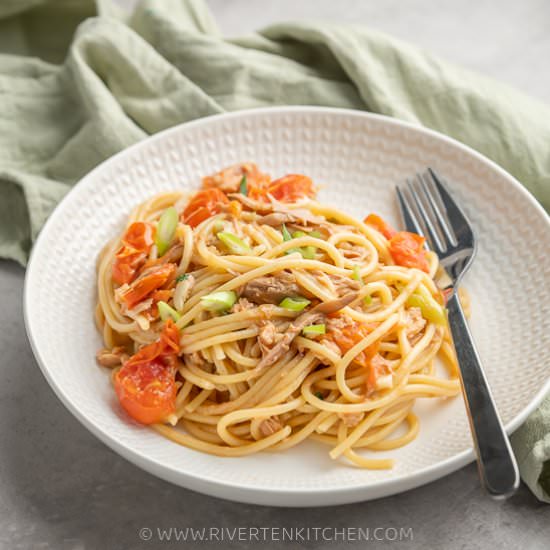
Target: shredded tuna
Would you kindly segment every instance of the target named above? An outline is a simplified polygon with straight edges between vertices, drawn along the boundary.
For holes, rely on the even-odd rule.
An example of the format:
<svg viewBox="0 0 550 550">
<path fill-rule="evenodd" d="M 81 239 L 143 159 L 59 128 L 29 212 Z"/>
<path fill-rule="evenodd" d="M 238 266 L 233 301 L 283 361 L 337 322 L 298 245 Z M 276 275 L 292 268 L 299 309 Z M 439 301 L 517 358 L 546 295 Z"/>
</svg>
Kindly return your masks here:
<svg viewBox="0 0 550 550">
<path fill-rule="evenodd" d="M 273 364 L 278 360 L 287 352 L 296 336 L 301 333 L 304 327 L 310 325 L 320 323 L 324 321 L 326 316 L 339 310 L 345 307 L 357 299 L 357 293 L 352 293 L 341 298 L 327 302 L 322 302 L 309 311 L 307 311 L 298 316 L 290 325 L 279 342 L 270 350 L 264 355 L 256 367 L 261 368 L 269 366 Z"/>
<path fill-rule="evenodd" d="M 96 359 L 99 365 L 106 367 L 113 368 L 117 366 L 121 365 L 128 360 L 129 356 L 124 347 L 116 346 L 111 349 L 103 349 L 99 350 L 96 354 Z"/>
<path fill-rule="evenodd" d="M 129 309 L 124 301 L 121 301 L 117 294 L 118 291 L 124 287 L 119 287 L 121 288 L 115 290 L 115 300 L 120 303 L 121 307 L 121 313 L 126 316 L 132 319 L 137 321 L 139 316 L 143 317 L 142 314 L 149 311 L 153 304 L 153 299 L 151 298 L 142 301 L 135 305 L 133 308 Z"/>
<path fill-rule="evenodd" d="M 391 362 L 385 359 L 380 353 L 376 353 L 373 357 L 370 362 L 370 366 L 378 371 L 382 375 L 391 374 L 392 370 L 391 369 Z"/>
<path fill-rule="evenodd" d="M 250 302 L 247 298 L 243 297 L 241 297 L 232 307 L 230 311 L 232 313 L 237 313 L 251 309 L 255 307 L 253 303 Z"/>
<path fill-rule="evenodd" d="M 359 290 L 360 286 L 359 282 L 351 278 L 338 275 L 331 274 L 329 276 L 336 291 L 340 295 L 349 293 L 350 291 L 354 291 Z"/>
<path fill-rule="evenodd" d="M 175 289 L 174 294 L 174 305 L 177 311 L 181 311 L 183 308 L 185 303 L 188 298 L 193 287 L 195 283 L 195 279 L 193 275 L 188 274 L 186 278 L 178 282 Z"/>
<path fill-rule="evenodd" d="M 332 340 L 327 338 L 323 338 L 318 342 L 339 356 L 341 356 L 341 351 L 338 345 Z"/>
<path fill-rule="evenodd" d="M 363 411 L 358 413 L 338 413 L 338 416 L 343 422 L 347 427 L 354 427 L 359 424 L 364 417 Z"/>
<path fill-rule="evenodd" d="M 282 429 L 282 425 L 280 421 L 277 417 L 271 417 L 264 420 L 260 423 L 259 430 L 261 434 L 265 437 L 267 437 L 273 434 Z"/>
<path fill-rule="evenodd" d="M 230 193 L 228 196 L 230 199 L 237 200 L 245 206 L 254 212 L 261 214 L 266 214 L 274 211 L 274 207 L 273 204 L 253 199 L 240 193 Z"/>
<path fill-rule="evenodd" d="M 278 304 L 286 297 L 299 295 L 303 294 L 294 277 L 291 273 L 282 271 L 272 276 L 259 277 L 247 283 L 243 288 L 240 294 L 248 300 L 258 304 Z"/>
<path fill-rule="evenodd" d="M 199 368 L 203 368 L 207 363 L 199 352 L 192 352 L 192 353 L 184 355 L 184 363 Z"/>
<path fill-rule="evenodd" d="M 300 224 L 304 225 L 313 224 L 317 225 L 324 222 L 324 218 L 315 215 L 306 209 L 295 209 L 282 212 L 275 212 L 262 216 L 256 222 L 262 225 L 268 225 L 274 227 L 279 227 L 285 224 Z"/>
<path fill-rule="evenodd" d="M 422 316 L 421 309 L 417 307 L 412 307 L 407 309 L 405 315 L 405 324 L 407 335 L 409 341 L 413 346 L 421 337 L 421 332 L 424 328 L 426 324 L 426 320 Z"/>
<path fill-rule="evenodd" d="M 216 187 L 226 193 L 234 193 L 238 191 L 240 183 L 246 174 L 248 184 L 253 184 L 257 186 L 261 186 L 268 183 L 270 179 L 268 175 L 262 173 L 254 163 L 243 163 L 230 166 L 210 176 L 202 178 L 203 187 L 207 188 Z"/>
<path fill-rule="evenodd" d="M 183 244 L 178 243 L 169 248 L 168 251 L 155 261 L 156 264 L 175 263 L 179 262 L 183 254 L 184 248 Z"/>
<path fill-rule="evenodd" d="M 263 355 L 268 353 L 283 337 L 282 333 L 278 332 L 277 328 L 275 324 L 269 321 L 261 321 L 260 328 L 258 336 L 258 342 Z"/>
<path fill-rule="evenodd" d="M 349 315 L 344 314 L 329 318 L 327 321 L 327 332 L 340 334 L 342 330 L 347 327 L 354 324 L 353 320 Z"/>
</svg>

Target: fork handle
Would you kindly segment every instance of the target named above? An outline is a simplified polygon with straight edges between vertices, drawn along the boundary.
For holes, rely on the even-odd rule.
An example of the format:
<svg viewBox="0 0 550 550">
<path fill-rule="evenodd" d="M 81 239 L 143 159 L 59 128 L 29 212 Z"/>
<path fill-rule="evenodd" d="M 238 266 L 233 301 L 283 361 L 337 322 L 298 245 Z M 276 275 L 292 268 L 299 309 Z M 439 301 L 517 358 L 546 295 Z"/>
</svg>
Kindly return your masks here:
<svg viewBox="0 0 550 550">
<path fill-rule="evenodd" d="M 508 439 L 499 416 L 472 337 L 456 292 L 454 292 L 447 303 L 449 324 L 461 373 L 463 392 L 478 460 L 478 467 L 481 480 L 489 495 L 496 499 L 505 498 L 513 494 L 519 486 L 519 470 Z"/>
</svg>

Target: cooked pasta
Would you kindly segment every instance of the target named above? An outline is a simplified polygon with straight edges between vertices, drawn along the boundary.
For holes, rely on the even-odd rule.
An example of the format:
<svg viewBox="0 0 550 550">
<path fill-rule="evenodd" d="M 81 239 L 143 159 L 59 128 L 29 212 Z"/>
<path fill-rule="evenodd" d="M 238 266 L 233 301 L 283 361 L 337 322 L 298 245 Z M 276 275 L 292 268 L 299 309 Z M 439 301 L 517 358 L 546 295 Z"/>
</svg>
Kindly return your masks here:
<svg viewBox="0 0 550 550">
<path fill-rule="evenodd" d="M 447 326 L 443 295 L 435 284 L 440 272 L 436 255 L 424 249 L 422 236 L 394 230 L 374 213 L 362 221 L 315 200 L 316 189 L 309 177 L 292 174 L 273 181 L 252 163 L 236 165 L 203 179 L 201 190 L 191 195 L 177 191 L 156 195 L 133 209 L 124 232 L 106 245 L 98 260 L 98 301 L 95 318 L 106 347 L 97 353 L 98 364 L 112 368 L 112 381 L 121 405 L 134 420 L 150 426 L 176 443 L 211 454 L 230 457 L 243 456 L 265 450 L 283 451 L 311 438 L 329 446 L 331 458 L 344 457 L 357 466 L 371 469 L 392 468 L 393 460 L 361 455 L 361 450 L 386 451 L 405 445 L 416 437 L 420 424 L 413 410 L 416 398 L 447 398 L 460 392 L 457 366 Z M 442 358 L 448 375 L 436 373 L 436 357 Z"/>
</svg>

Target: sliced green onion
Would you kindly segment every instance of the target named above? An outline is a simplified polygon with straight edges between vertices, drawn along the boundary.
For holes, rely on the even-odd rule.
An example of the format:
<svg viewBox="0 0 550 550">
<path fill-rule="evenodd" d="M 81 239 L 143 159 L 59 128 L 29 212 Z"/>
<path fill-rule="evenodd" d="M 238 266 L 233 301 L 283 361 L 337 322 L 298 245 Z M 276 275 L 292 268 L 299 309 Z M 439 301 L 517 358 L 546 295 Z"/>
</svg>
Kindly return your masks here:
<svg viewBox="0 0 550 550">
<path fill-rule="evenodd" d="M 204 308 L 210 311 L 216 311 L 220 312 L 225 311 L 231 308 L 235 303 L 237 299 L 237 294 L 233 291 L 218 291 L 201 297 L 201 302 Z"/>
<path fill-rule="evenodd" d="M 162 214 L 157 225 L 155 237 L 155 242 L 159 256 L 162 256 L 168 249 L 174 237 L 178 222 L 178 214 L 175 207 L 168 207 Z"/>
<path fill-rule="evenodd" d="M 180 282 L 185 280 L 189 278 L 189 274 L 187 273 L 186 273 L 179 275 L 175 280 L 176 282 Z"/>
<path fill-rule="evenodd" d="M 425 292 L 419 287 L 406 301 L 407 306 L 412 307 L 419 307 L 424 318 L 436 324 L 443 325 L 446 323 L 446 316 L 445 309 L 427 292 Z"/>
<path fill-rule="evenodd" d="M 311 302 L 305 298 L 301 297 L 296 297 L 292 298 L 290 297 L 286 297 L 280 302 L 279 306 L 291 311 L 299 312 L 306 308 Z"/>
<path fill-rule="evenodd" d="M 365 297 L 364 295 L 363 301 L 365 306 L 370 306 L 372 303 L 372 297 L 370 295 L 366 295 Z"/>
<path fill-rule="evenodd" d="M 316 230 L 314 230 L 309 233 L 309 236 L 315 238 L 324 240 L 324 236 L 318 231 Z"/>
<path fill-rule="evenodd" d="M 283 241 L 286 242 L 292 240 L 292 237 L 287 228 L 285 224 L 282 225 L 282 229 Z"/>
<path fill-rule="evenodd" d="M 326 325 L 324 324 L 317 324 L 313 325 L 305 326 L 302 332 L 305 336 L 313 336 L 322 335 L 326 333 Z"/>
<path fill-rule="evenodd" d="M 158 309 L 161 320 L 165 321 L 171 318 L 176 323 L 182 316 L 173 308 L 164 301 L 158 301 L 157 304 Z"/>
<path fill-rule="evenodd" d="M 244 174 L 240 182 L 239 189 L 239 193 L 243 195 L 247 196 L 248 192 L 247 185 L 247 176 L 248 175 Z"/>
<path fill-rule="evenodd" d="M 299 252 L 304 259 L 315 259 L 316 247 L 309 245 L 304 247 L 294 247 L 289 249 L 284 253 L 289 254 Z M 285 226 L 283 224 L 283 236 L 285 241 L 302 237 L 309 236 L 308 234 L 302 231 L 298 231 L 294 232 L 291 237 Z M 285 237 L 285 230 L 287 235 Z"/>
<path fill-rule="evenodd" d="M 320 391 L 318 391 L 314 393 L 315 397 L 316 397 L 321 400 L 324 400 L 324 397 Z"/>
<path fill-rule="evenodd" d="M 301 252 L 303 258 L 308 259 L 315 259 L 316 247 L 309 245 L 311 246 L 306 246 L 301 248 L 300 252 Z"/>
<path fill-rule="evenodd" d="M 234 254 L 241 255 L 246 255 L 251 253 L 251 247 L 241 239 L 235 235 L 229 232 L 218 232 L 217 235 L 218 239 L 223 243 L 228 250 Z"/>
</svg>

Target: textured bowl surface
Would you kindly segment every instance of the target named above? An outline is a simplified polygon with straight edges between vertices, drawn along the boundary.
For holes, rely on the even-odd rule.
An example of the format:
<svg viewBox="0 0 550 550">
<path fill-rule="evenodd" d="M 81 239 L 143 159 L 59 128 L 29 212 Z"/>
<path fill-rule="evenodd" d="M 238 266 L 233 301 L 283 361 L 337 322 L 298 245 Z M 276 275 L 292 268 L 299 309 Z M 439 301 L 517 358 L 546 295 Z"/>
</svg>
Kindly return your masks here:
<svg viewBox="0 0 550 550">
<path fill-rule="evenodd" d="M 361 218 L 373 210 L 399 227 L 394 185 L 429 165 L 444 175 L 475 226 L 479 239 L 479 253 L 464 282 L 472 297 L 471 325 L 499 411 L 510 433 L 538 404 L 548 386 L 550 363 L 550 319 L 541 305 L 550 303 L 550 222 L 543 210 L 515 179 L 478 153 L 440 134 L 384 117 L 344 110 L 284 107 L 240 112 L 203 119 L 167 130 L 125 150 L 97 167 L 73 189 L 50 217 L 35 246 L 26 277 L 25 312 L 28 334 L 42 371 L 61 400 L 80 421 L 110 447 L 144 469 L 167 480 L 198 491 L 233 500 L 284 506 L 317 506 L 365 500 L 403 491 L 447 474 L 473 460 L 472 441 L 461 396 L 447 401 L 419 400 L 416 407 L 422 425 L 419 437 L 407 447 L 383 454 L 397 459 L 393 471 L 366 471 L 329 458 L 327 447 L 311 441 L 282 454 L 263 453 L 243 458 L 218 458 L 181 447 L 129 421 L 116 403 L 107 372 L 97 367 L 93 356 L 102 343 L 93 323 L 96 258 L 104 243 L 120 231 L 132 207 L 155 193 L 176 188 L 195 190 L 201 177 L 229 164 L 249 159 L 276 177 L 293 171 L 308 174 L 323 187 L 319 199 Z"/>
</svg>

